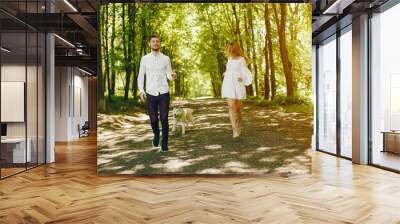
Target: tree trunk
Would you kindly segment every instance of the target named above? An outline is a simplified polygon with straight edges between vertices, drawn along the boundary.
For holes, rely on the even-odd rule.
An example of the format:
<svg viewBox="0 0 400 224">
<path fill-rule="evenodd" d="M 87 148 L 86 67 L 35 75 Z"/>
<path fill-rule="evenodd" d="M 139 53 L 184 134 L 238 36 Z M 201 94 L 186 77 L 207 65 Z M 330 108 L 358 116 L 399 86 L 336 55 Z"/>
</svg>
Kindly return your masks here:
<svg viewBox="0 0 400 224">
<path fill-rule="evenodd" d="M 136 36 L 136 31 L 135 27 L 136 17 L 136 3 L 131 3 L 129 13 L 129 19 L 130 31 L 131 37 L 130 35 L 129 45 L 131 49 L 130 56 L 131 71 L 133 72 L 132 92 L 132 96 L 135 97 L 137 96 L 138 87 L 137 86 L 137 79 L 136 62 L 135 58 L 136 46 L 135 42 Z"/>
<path fill-rule="evenodd" d="M 128 98 L 129 89 L 130 85 L 131 73 L 131 69 L 128 52 L 129 50 L 127 46 L 126 36 L 125 11 L 125 4 L 122 4 L 122 24 L 123 48 L 124 59 L 125 75 L 124 97 L 124 102 L 127 102 Z"/>
<path fill-rule="evenodd" d="M 276 85 L 275 68 L 273 51 L 272 38 L 272 31 L 270 21 L 269 19 L 268 19 L 264 22 L 266 22 L 266 34 L 268 45 L 268 54 L 270 74 L 270 82 L 271 96 L 271 100 L 273 100 L 275 98 L 276 94 Z M 268 18 L 270 17 L 269 8 L 268 4 L 266 4 L 265 9 L 265 16 Z"/>
<path fill-rule="evenodd" d="M 212 81 L 214 78 L 212 73 L 210 73 L 211 82 L 213 94 L 215 96 L 217 96 L 217 92 L 215 82 Z"/>
<path fill-rule="evenodd" d="M 109 53 L 108 36 L 108 22 L 105 25 L 105 32 L 103 36 L 104 36 L 105 46 L 105 50 L 104 54 L 105 60 L 105 70 L 107 82 L 108 98 L 109 102 L 113 101 L 112 100 L 110 92 L 111 92 L 110 73 Z M 106 16 L 105 21 L 108 21 L 109 18 L 108 10 L 108 6 L 106 6 Z"/>
<path fill-rule="evenodd" d="M 267 39 L 268 33 L 266 33 L 265 36 L 264 52 L 265 62 L 264 84 L 264 100 L 268 101 L 270 98 L 270 71 L 269 67 L 270 67 L 269 63 L 268 46 L 268 37 Z M 268 30 L 267 23 L 269 22 L 268 7 L 268 3 L 264 4 L 264 23 L 266 32 L 268 32 Z"/>
<path fill-rule="evenodd" d="M 256 55 L 255 36 L 254 31 L 253 16 L 253 12 L 252 7 L 250 4 L 248 7 L 248 17 L 249 27 L 251 34 L 251 45 L 252 53 L 254 73 L 254 80 L 255 92 L 255 96 L 257 96 L 259 95 L 258 82 L 258 74 L 257 59 Z"/>
<path fill-rule="evenodd" d="M 115 36 L 116 38 L 115 32 L 116 34 L 115 25 L 116 7 L 116 5 L 115 4 L 111 4 L 113 5 L 112 10 L 112 23 L 111 42 L 110 57 L 111 76 L 111 82 L 110 95 L 113 96 L 115 95 L 115 78 L 116 74 L 115 63 Z"/>
<path fill-rule="evenodd" d="M 281 56 L 282 63 L 285 76 L 287 95 L 287 97 L 292 98 L 294 97 L 293 75 L 292 70 L 292 64 L 289 58 L 289 57 L 286 40 L 286 33 L 285 29 L 287 16 L 287 4 L 285 3 L 281 3 L 280 6 L 281 19 L 279 20 L 277 13 L 276 7 L 277 6 L 273 5 L 275 16 L 276 24 L 277 22 L 279 41 L 279 45 Z"/>
<path fill-rule="evenodd" d="M 224 57 L 223 53 L 219 50 L 219 37 L 218 37 L 213 24 L 211 16 L 208 14 L 208 10 L 207 12 L 208 19 L 207 19 L 210 26 L 211 32 L 213 36 L 212 45 L 215 51 L 217 64 L 218 66 L 218 75 L 217 79 L 213 79 L 212 81 L 215 80 L 216 84 L 216 93 L 215 97 L 220 97 L 221 95 L 221 86 L 223 79 L 223 74 L 225 70 Z"/>
<path fill-rule="evenodd" d="M 174 95 L 176 96 L 180 96 L 182 95 L 181 90 L 181 81 L 183 77 L 181 76 L 183 75 L 179 75 L 174 82 L 175 91 Z"/>
<path fill-rule="evenodd" d="M 140 32 L 141 37 L 140 42 L 140 47 L 138 55 L 135 56 L 137 56 L 135 59 L 136 63 L 135 64 L 135 73 L 138 74 L 138 72 L 140 65 L 140 61 L 142 57 L 145 53 L 145 49 L 147 42 L 146 29 L 146 24 L 144 18 L 145 17 L 141 17 L 140 22 Z M 133 89 L 133 95 L 134 97 L 137 96 L 138 87 L 137 84 L 137 74 L 134 81 L 134 83 L 135 83 L 132 89 Z"/>
<path fill-rule="evenodd" d="M 98 103 L 97 107 L 98 111 L 103 112 L 106 110 L 104 94 L 105 92 L 105 80 L 104 76 L 103 67 L 104 63 L 103 60 L 100 60 L 100 64 L 99 66 L 100 70 L 98 76 L 98 81 L 97 83 L 98 87 L 97 91 L 98 91 L 97 97 L 98 97 L 97 101 Z M 104 23 L 106 22 L 105 17 L 105 12 L 103 7 L 101 10 L 100 8 L 100 20 L 101 22 L 99 27 L 100 37 L 104 35 L 103 29 L 104 31 Z M 100 54 L 103 56 L 100 58 L 104 58 L 104 54 L 103 50 L 104 48 L 103 44 L 104 42 L 102 38 L 99 38 L 99 44 Z"/>
<path fill-rule="evenodd" d="M 185 98 L 187 94 L 186 92 L 185 83 L 185 74 L 183 73 L 184 74 L 180 74 L 179 84 L 180 88 L 179 89 L 180 91 L 179 95 Z"/>
<path fill-rule="evenodd" d="M 249 21 L 248 14 L 248 13 L 245 13 L 245 19 L 244 23 L 245 27 L 245 32 L 246 50 L 246 54 L 249 58 L 251 54 L 251 45 L 249 37 L 250 37 L 250 33 L 248 25 L 248 19 Z M 246 94 L 249 96 L 253 96 L 254 94 L 253 86 L 251 85 L 247 86 L 246 87 Z M 252 64 L 249 64 L 249 69 L 254 72 L 254 70 Z M 248 5 L 246 5 L 246 12 L 248 11 Z"/>
<path fill-rule="evenodd" d="M 289 28 L 290 32 L 290 43 L 289 47 L 293 50 L 291 50 L 291 55 L 288 56 L 291 60 L 291 62 L 295 62 L 297 61 L 298 53 L 298 48 L 297 50 L 298 45 L 297 42 L 298 36 L 299 30 L 298 32 L 299 27 L 298 23 L 299 19 L 299 10 L 300 4 L 291 4 L 289 7 L 291 16 Z M 298 76 L 296 75 L 300 69 L 299 66 L 294 65 L 292 69 L 293 71 L 293 85 L 294 93 L 298 92 L 297 91 Z"/>
<path fill-rule="evenodd" d="M 223 3 L 222 12 L 225 19 L 226 24 L 228 28 L 229 32 L 230 33 L 234 35 L 236 31 L 235 29 L 234 18 L 230 17 L 232 16 L 231 12 L 230 14 L 229 5 L 224 5 Z"/>
<path fill-rule="evenodd" d="M 243 42 L 240 31 L 240 19 L 237 12 L 236 6 L 235 4 L 231 4 L 232 10 L 234 16 L 235 22 L 235 33 L 236 37 L 239 42 L 243 52 L 244 49 L 243 48 Z"/>
</svg>

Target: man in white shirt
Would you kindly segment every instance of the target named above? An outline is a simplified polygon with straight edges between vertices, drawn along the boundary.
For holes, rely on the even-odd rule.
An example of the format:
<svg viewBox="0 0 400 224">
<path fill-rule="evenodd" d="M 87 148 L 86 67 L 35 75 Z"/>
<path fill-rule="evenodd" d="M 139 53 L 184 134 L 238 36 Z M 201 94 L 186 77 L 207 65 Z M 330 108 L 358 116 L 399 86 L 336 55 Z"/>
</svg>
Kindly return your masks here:
<svg viewBox="0 0 400 224">
<path fill-rule="evenodd" d="M 168 140 L 169 128 L 168 119 L 170 99 L 168 80 L 172 81 L 176 79 L 176 74 L 172 71 L 170 58 L 160 52 L 160 48 L 161 44 L 159 36 L 155 35 L 151 35 L 150 41 L 151 53 L 144 56 L 141 59 L 138 77 L 138 88 L 140 92 L 140 98 L 144 101 L 147 97 L 147 107 L 154 136 L 152 143 L 153 147 L 158 147 L 159 145 L 160 134 L 158 113 L 160 112 L 160 118 L 162 126 L 162 141 L 161 148 L 164 152 L 168 151 Z M 146 89 L 144 89 L 144 84 L 146 81 Z"/>
</svg>

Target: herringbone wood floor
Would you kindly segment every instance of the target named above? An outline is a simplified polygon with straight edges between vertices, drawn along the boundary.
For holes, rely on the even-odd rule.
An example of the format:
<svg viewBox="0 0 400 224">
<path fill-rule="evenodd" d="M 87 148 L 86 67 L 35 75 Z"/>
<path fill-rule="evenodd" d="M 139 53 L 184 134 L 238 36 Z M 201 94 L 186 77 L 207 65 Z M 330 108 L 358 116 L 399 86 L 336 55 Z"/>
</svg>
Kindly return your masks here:
<svg viewBox="0 0 400 224">
<path fill-rule="evenodd" d="M 313 154 L 313 173 L 309 175 L 286 177 L 279 176 L 201 177 L 140 177 L 118 176 L 98 177 L 96 171 L 96 143 L 93 137 L 81 141 L 57 145 L 57 163 L 43 166 L 19 175 L 0 181 L 0 223 L 166 223 L 170 224 L 187 223 L 362 223 L 400 223 L 400 175 L 381 170 L 373 167 L 353 165 L 348 161 L 320 153 Z"/>
</svg>

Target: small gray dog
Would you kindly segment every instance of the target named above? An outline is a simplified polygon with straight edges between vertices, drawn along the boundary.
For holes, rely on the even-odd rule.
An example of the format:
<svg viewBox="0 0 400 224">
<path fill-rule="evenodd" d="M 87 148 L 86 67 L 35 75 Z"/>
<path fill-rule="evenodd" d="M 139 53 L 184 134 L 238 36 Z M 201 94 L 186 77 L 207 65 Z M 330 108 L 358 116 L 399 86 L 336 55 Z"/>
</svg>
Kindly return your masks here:
<svg viewBox="0 0 400 224">
<path fill-rule="evenodd" d="M 194 125 L 193 113 L 193 109 L 187 108 L 178 107 L 177 105 L 174 105 L 173 110 L 173 123 L 172 132 L 175 132 L 176 130 L 176 126 L 179 125 L 182 127 L 182 135 L 186 134 L 185 133 L 185 127 L 188 126 L 189 122 L 192 125 Z"/>
</svg>

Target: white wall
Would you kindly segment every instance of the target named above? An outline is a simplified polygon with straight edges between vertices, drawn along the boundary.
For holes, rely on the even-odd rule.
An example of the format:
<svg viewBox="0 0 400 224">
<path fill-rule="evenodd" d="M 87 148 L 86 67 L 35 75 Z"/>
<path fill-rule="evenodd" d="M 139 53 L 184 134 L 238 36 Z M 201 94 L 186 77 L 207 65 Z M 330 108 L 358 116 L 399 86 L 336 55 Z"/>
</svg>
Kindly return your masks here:
<svg viewBox="0 0 400 224">
<path fill-rule="evenodd" d="M 15 64 L 3 64 L 1 68 L 1 75 L 2 73 L 1 82 L 22 82 L 26 83 L 26 68 L 28 73 L 27 102 L 27 113 L 28 131 L 31 127 L 36 130 L 36 124 L 37 116 L 36 112 L 37 102 L 36 88 L 37 82 L 32 76 L 33 73 L 36 78 L 36 67 L 32 66 L 28 66 Z M 8 137 L 25 137 L 25 122 L 8 122 Z M 9 108 L 2 108 L 2 110 L 6 110 Z M 27 137 L 30 137 L 29 132 Z M 41 103 L 39 107 L 43 106 Z M 36 137 L 36 131 L 35 135 Z"/>
<path fill-rule="evenodd" d="M 24 63 L 24 65 L 12 64 L 4 65 L 4 63 L 1 67 L 1 81 L 12 81 L 25 82 L 25 74 L 26 74 L 25 70 L 26 68 Z M 7 136 L 10 137 L 25 137 L 25 123 L 23 122 L 10 122 L 12 123 L 7 123 Z M 7 110 L 7 108 L 1 108 L 1 110 Z"/>
<path fill-rule="evenodd" d="M 64 141 L 68 140 L 68 119 L 69 115 L 68 106 L 69 108 L 68 102 L 69 98 L 68 94 L 68 90 L 70 82 L 70 78 L 68 74 L 68 67 L 56 67 L 55 70 L 55 141 Z"/>
<path fill-rule="evenodd" d="M 88 77 L 84 76 L 84 74 L 77 69 L 72 67 L 56 67 L 56 76 L 55 107 L 55 124 L 56 128 L 55 137 L 55 141 L 70 141 L 79 138 L 78 125 L 83 125 L 85 121 L 88 121 Z"/>
<path fill-rule="evenodd" d="M 81 76 L 84 74 L 75 69 L 74 72 L 75 73 L 74 78 L 73 87 L 74 85 L 74 91 L 73 92 L 74 96 L 71 96 L 74 100 L 73 104 L 71 104 L 75 106 L 72 109 L 72 115 L 73 119 L 71 120 L 72 124 L 71 124 L 73 128 L 72 128 L 71 132 L 72 136 L 77 137 L 79 137 L 78 129 L 77 127 L 79 123 L 81 126 L 86 122 L 84 121 L 88 121 L 88 77 L 86 76 Z M 77 74 L 76 72 L 78 72 L 78 76 Z"/>
</svg>

